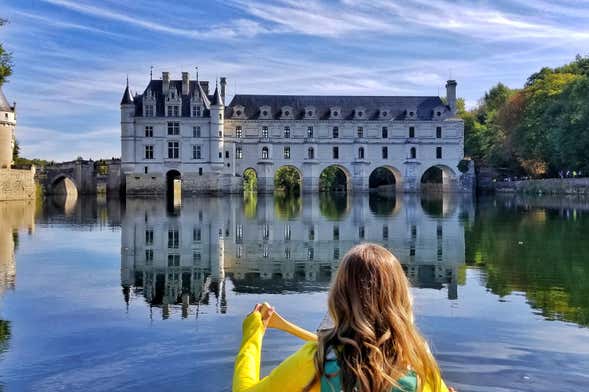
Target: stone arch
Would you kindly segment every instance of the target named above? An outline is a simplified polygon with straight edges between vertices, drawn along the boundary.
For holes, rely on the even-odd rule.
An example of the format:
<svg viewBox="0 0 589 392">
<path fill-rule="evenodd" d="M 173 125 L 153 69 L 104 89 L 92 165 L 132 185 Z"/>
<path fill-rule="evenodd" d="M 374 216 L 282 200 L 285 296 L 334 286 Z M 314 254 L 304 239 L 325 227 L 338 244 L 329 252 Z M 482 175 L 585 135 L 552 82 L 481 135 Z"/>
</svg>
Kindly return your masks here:
<svg viewBox="0 0 589 392">
<path fill-rule="evenodd" d="M 385 165 L 374 168 L 370 174 L 369 179 L 369 189 L 371 190 L 389 191 L 402 190 L 402 186 L 403 178 L 401 171 L 396 168 L 388 165 Z"/>
<path fill-rule="evenodd" d="M 48 194 L 61 195 L 65 195 L 74 197 L 78 197 L 78 186 L 72 178 L 65 174 L 58 174 L 50 183 Z"/>
<path fill-rule="evenodd" d="M 337 164 L 325 166 L 319 175 L 319 191 L 326 191 L 347 192 L 352 189 L 352 176 L 349 170 L 344 166 Z"/>
<path fill-rule="evenodd" d="M 170 169 L 166 174 L 166 194 L 167 200 L 173 204 L 173 205 L 177 205 L 181 203 L 182 181 L 182 177 L 180 172 L 175 169 Z"/>
<path fill-rule="evenodd" d="M 440 164 L 438 165 L 434 165 L 429 167 L 422 172 L 420 176 L 420 190 L 428 192 L 451 192 L 457 190 L 457 176 L 455 171 L 450 166 Z"/>
<path fill-rule="evenodd" d="M 243 183 L 242 185 L 244 192 L 258 192 L 258 173 L 253 167 L 249 167 L 244 170 L 242 175 Z"/>
<path fill-rule="evenodd" d="M 273 178 L 274 182 L 274 190 L 283 191 L 290 193 L 302 193 L 303 187 L 303 175 L 302 171 L 297 167 L 293 165 L 284 165 L 279 167 L 275 170 Z"/>
</svg>

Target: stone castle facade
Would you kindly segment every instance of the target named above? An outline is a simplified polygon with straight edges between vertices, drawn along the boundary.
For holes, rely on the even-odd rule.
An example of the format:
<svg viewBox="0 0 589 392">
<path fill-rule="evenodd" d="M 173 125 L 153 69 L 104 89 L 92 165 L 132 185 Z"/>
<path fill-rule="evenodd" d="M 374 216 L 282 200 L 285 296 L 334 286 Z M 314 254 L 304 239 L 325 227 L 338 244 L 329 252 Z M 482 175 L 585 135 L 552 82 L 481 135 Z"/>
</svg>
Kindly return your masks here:
<svg viewBox="0 0 589 392">
<path fill-rule="evenodd" d="M 15 144 L 16 114 L 16 104 L 9 105 L 8 101 L 0 88 L 0 201 L 7 200 L 15 200 L 30 199 L 35 196 L 35 183 L 34 178 L 35 172 L 35 168 L 25 169 L 17 169 L 12 167 L 13 163 L 13 151 Z"/>
<path fill-rule="evenodd" d="M 431 167 L 441 168 L 444 191 L 465 191 L 463 176 L 457 165 L 463 158 L 464 122 L 456 116 L 456 82 L 451 80 L 446 83 L 446 103 L 438 96 L 329 96 L 251 95 L 237 94 L 226 104 L 226 79 L 222 78 L 211 94 L 209 81 L 190 80 L 188 73 L 183 72 L 181 80 L 171 80 L 168 72 L 163 72 L 161 80 L 151 80 L 142 94 L 132 95 L 127 84 L 121 103 L 121 172 L 127 194 L 163 194 L 171 178 L 181 179 L 182 193 L 223 192 L 237 192 L 243 190 L 243 172 L 250 168 L 256 172 L 259 192 L 273 192 L 274 176 L 279 167 L 293 166 L 301 176 L 303 192 L 318 192 L 320 175 L 328 167 L 335 166 L 344 172 L 348 190 L 365 191 L 369 189 L 369 176 L 378 168 L 385 168 L 393 174 L 395 189 L 402 191 L 419 191 L 423 174 Z"/>
</svg>

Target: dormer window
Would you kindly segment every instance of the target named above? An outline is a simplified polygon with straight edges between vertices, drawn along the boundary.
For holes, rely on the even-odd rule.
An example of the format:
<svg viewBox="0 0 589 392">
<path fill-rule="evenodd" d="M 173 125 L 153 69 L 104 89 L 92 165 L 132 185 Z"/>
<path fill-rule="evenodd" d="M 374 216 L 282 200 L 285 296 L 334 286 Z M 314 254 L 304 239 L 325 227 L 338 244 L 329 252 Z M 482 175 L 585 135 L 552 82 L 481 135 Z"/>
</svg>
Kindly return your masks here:
<svg viewBox="0 0 589 392">
<path fill-rule="evenodd" d="M 391 114 L 389 109 L 387 108 L 381 108 L 380 111 L 380 117 L 381 119 L 385 119 L 389 118 L 390 114 Z"/>
<path fill-rule="evenodd" d="M 271 107 L 269 106 L 264 106 L 260 107 L 260 118 L 265 119 L 271 119 L 272 117 Z"/>
<path fill-rule="evenodd" d="M 201 117 L 202 113 L 201 106 L 199 105 L 192 105 L 192 111 L 191 113 L 192 117 Z"/>
<path fill-rule="evenodd" d="M 293 117 L 293 111 L 292 107 L 288 106 L 283 106 L 281 109 L 281 119 L 292 119 Z"/>
<path fill-rule="evenodd" d="M 365 117 L 366 113 L 365 108 L 363 107 L 356 107 L 354 111 L 354 117 L 357 119 L 362 119 Z"/>
<path fill-rule="evenodd" d="M 330 118 L 335 119 L 339 119 L 341 116 L 341 111 L 339 107 L 334 107 L 330 108 Z"/>
<path fill-rule="evenodd" d="M 415 119 L 417 115 L 416 109 L 414 108 L 410 108 L 406 109 L 406 118 L 409 119 Z"/>
<path fill-rule="evenodd" d="M 233 117 L 240 118 L 245 118 L 245 109 L 244 107 L 240 105 L 237 105 L 233 107 Z"/>
<path fill-rule="evenodd" d="M 305 117 L 306 119 L 310 119 L 315 118 L 316 114 L 316 110 L 314 106 L 306 106 L 304 109 L 305 113 Z"/>
<path fill-rule="evenodd" d="M 154 115 L 154 106 L 150 104 L 144 106 L 144 113 L 145 117 L 153 117 Z"/>
</svg>

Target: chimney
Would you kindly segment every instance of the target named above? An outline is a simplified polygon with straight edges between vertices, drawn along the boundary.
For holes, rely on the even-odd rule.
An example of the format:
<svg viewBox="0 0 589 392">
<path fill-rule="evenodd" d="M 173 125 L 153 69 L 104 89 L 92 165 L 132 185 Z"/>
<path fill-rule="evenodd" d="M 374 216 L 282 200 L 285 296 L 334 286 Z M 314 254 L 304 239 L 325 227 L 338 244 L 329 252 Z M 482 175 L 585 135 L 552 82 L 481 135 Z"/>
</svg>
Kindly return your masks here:
<svg viewBox="0 0 589 392">
<path fill-rule="evenodd" d="M 227 80 L 226 82 L 226 77 L 220 77 L 220 88 L 221 86 L 220 94 L 223 100 L 223 102 L 225 102 L 226 88 Z"/>
<path fill-rule="evenodd" d="M 162 72 L 162 92 L 165 97 L 168 94 L 170 85 L 169 72 Z"/>
<path fill-rule="evenodd" d="M 450 108 L 452 114 L 456 114 L 456 90 L 457 82 L 454 80 L 448 80 L 446 84 L 446 97 L 448 105 Z"/>
<path fill-rule="evenodd" d="M 182 95 L 189 95 L 189 73 L 187 72 L 182 72 Z"/>
</svg>

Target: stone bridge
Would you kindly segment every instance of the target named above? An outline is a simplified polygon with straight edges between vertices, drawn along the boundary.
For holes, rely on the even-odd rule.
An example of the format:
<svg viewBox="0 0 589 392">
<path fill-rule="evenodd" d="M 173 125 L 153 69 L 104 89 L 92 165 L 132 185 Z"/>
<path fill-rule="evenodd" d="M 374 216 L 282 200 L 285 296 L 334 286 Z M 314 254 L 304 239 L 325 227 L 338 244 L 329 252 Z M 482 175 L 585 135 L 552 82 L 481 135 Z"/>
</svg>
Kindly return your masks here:
<svg viewBox="0 0 589 392">
<path fill-rule="evenodd" d="M 46 166 L 38 171 L 37 175 L 37 179 L 43 190 L 44 194 L 51 195 L 68 195 L 105 193 L 109 195 L 118 195 L 120 191 L 120 160 L 116 159 L 95 161 L 78 159 L 78 160 L 53 164 Z"/>
</svg>

